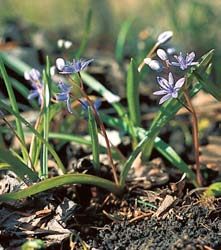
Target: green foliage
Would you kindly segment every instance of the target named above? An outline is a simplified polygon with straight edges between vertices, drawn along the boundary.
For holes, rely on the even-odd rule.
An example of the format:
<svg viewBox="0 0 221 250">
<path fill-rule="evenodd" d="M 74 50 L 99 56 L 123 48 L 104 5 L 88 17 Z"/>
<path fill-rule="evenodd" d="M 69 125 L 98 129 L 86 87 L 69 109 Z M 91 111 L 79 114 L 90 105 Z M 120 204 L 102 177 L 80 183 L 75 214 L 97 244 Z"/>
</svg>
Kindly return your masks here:
<svg viewBox="0 0 221 250">
<path fill-rule="evenodd" d="M 120 97 L 114 94 L 106 87 L 93 77 L 83 72 L 78 74 L 78 78 L 70 76 L 66 80 L 73 84 L 73 88 L 78 93 L 74 95 L 75 102 L 80 94 L 89 101 L 90 99 L 84 89 L 84 84 L 108 101 L 115 113 L 114 117 L 108 115 L 102 112 L 96 114 L 90 102 L 87 111 L 89 132 L 91 140 L 89 142 L 80 136 L 72 134 L 68 134 L 71 128 L 63 133 L 68 123 L 66 116 L 62 122 L 63 129 L 58 128 L 56 133 L 50 132 L 50 124 L 55 114 L 61 112 L 61 108 L 50 100 L 56 96 L 54 84 L 50 72 L 50 67 L 49 58 L 47 57 L 45 70 L 43 71 L 44 93 L 43 105 L 40 108 L 39 116 L 34 126 L 21 116 L 13 91 L 13 87 L 25 97 L 28 95 L 28 90 L 14 79 L 9 78 L 4 67 L 4 63 L 18 74 L 23 75 L 25 71 L 30 70 L 30 67 L 19 60 L 11 57 L 3 52 L 0 63 L 0 71 L 7 89 L 10 103 L 10 106 L 4 101 L 0 100 L 0 107 L 15 117 L 16 123 L 16 130 L 21 141 L 22 155 L 12 149 L 9 151 L 4 150 L 0 152 L 0 169 L 8 169 L 16 173 L 18 177 L 27 183 L 27 178 L 31 182 L 31 186 L 16 192 L 0 195 L 0 200 L 21 199 L 62 185 L 71 184 L 85 184 L 98 186 L 118 195 L 122 194 L 127 178 L 129 172 L 135 159 L 141 154 L 143 160 L 149 159 L 152 153 L 153 147 L 173 165 L 186 175 L 193 184 L 193 185 L 198 186 L 196 175 L 181 158 L 172 147 L 163 141 L 159 136 L 162 129 L 177 113 L 185 102 L 184 93 L 179 94 L 179 100 L 172 98 L 163 104 L 157 113 L 148 130 L 141 128 L 141 112 L 139 96 L 139 86 L 140 76 L 137 70 L 136 59 L 131 59 L 127 73 L 126 86 L 126 94 L 128 109 L 119 103 Z M 110 159 L 110 166 L 112 158 L 120 160 L 122 167 L 119 177 L 120 178 L 119 185 L 115 178 L 115 183 L 106 179 L 86 174 L 64 174 L 60 176 L 48 178 L 48 166 L 49 152 L 56 162 L 59 168 L 65 173 L 66 169 L 53 146 L 49 143 L 51 138 L 61 141 L 61 144 L 67 141 L 80 143 L 88 146 L 92 149 L 94 169 L 98 173 L 100 169 L 100 161 L 99 156 L 100 152 L 107 152 Z M 187 83 L 187 90 L 191 98 L 195 96 L 200 89 L 204 89 L 220 101 L 220 92 L 218 88 L 208 80 L 208 76 L 211 71 L 212 60 L 214 52 L 213 50 L 202 57 L 201 62 L 186 75 Z M 106 143 L 106 147 L 99 145 L 98 136 L 98 124 L 102 134 L 105 135 L 101 125 L 100 118 L 108 125 L 117 128 L 121 132 L 130 136 L 133 143 L 133 150 L 129 155 L 128 159 L 124 159 L 119 151 L 113 146 L 110 151 L 108 143 Z M 117 41 L 116 52 L 116 58 L 121 64 L 123 61 L 124 53 L 126 41 L 130 33 L 133 20 L 131 19 L 126 21 L 123 25 Z M 77 59 L 84 53 L 88 40 L 91 23 L 92 12 L 89 10 L 82 41 L 79 49 L 75 55 Z M 33 138 L 28 156 L 25 146 L 24 136 L 27 134 L 32 134 Z M 207 194 L 219 195 L 220 183 L 207 190 Z M 29 155 L 34 166 L 41 160 L 40 171 L 37 173 L 29 167 Z M 38 179 L 38 175 L 45 178 L 45 179 L 37 183 Z M 32 107 L 37 107 L 36 102 L 30 101 Z M 150 54 L 151 58 L 155 53 L 155 46 Z M 196 78 L 198 82 L 194 82 Z"/>
<path fill-rule="evenodd" d="M 212 184 L 211 184 L 206 190 L 204 194 L 206 195 L 204 196 L 208 196 L 221 197 L 221 182 L 217 182 Z"/>
<path fill-rule="evenodd" d="M 39 239 L 35 239 L 33 240 L 29 240 L 24 243 L 21 247 L 21 250 L 33 250 L 44 249 L 45 245 L 43 241 Z"/>
</svg>

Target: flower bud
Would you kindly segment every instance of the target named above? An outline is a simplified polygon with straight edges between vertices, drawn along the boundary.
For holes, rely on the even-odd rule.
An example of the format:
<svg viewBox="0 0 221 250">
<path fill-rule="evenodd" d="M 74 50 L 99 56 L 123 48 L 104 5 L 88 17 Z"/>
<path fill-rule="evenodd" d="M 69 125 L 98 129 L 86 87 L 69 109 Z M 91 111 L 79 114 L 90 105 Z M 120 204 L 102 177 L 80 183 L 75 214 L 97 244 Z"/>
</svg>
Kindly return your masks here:
<svg viewBox="0 0 221 250">
<path fill-rule="evenodd" d="M 164 61 L 168 60 L 168 57 L 166 52 L 162 49 L 158 49 L 156 53 L 157 53 L 157 55 L 160 59 Z"/>
<path fill-rule="evenodd" d="M 166 31 L 164 32 L 159 35 L 157 40 L 159 44 L 163 44 L 167 42 L 172 38 L 173 34 L 173 32 L 171 31 Z"/>
</svg>

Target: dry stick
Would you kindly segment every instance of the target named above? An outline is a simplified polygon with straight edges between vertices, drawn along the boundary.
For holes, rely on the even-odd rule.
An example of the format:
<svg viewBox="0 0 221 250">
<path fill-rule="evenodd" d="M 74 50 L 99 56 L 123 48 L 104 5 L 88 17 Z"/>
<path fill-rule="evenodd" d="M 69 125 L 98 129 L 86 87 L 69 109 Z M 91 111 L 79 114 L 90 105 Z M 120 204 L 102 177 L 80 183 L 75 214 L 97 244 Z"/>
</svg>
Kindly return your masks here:
<svg viewBox="0 0 221 250">
<path fill-rule="evenodd" d="M 85 98 L 88 102 L 92 109 L 96 119 L 99 125 L 105 139 L 105 140 L 107 147 L 107 152 L 109 159 L 112 170 L 112 171 L 114 178 L 115 183 L 118 185 L 119 183 L 116 171 L 116 168 L 113 161 L 110 144 L 109 140 L 106 133 L 106 130 L 103 123 L 98 114 L 96 108 L 95 108 L 93 103 L 90 99 L 89 97 L 84 90 L 83 86 L 83 82 L 80 74 L 78 71 L 78 73 L 80 80 L 80 88 L 74 81 L 74 83 L 79 89 L 81 93 Z M 68 78 L 72 80 L 73 83 L 73 79 L 70 77 Z"/>
<path fill-rule="evenodd" d="M 198 130 L 198 122 L 196 113 L 194 108 L 192 104 L 185 85 L 184 83 L 183 90 L 184 96 L 186 100 L 187 104 L 189 108 L 188 110 L 190 111 L 192 115 L 193 127 L 193 135 L 194 149 L 195 159 L 196 167 L 196 171 L 197 181 L 200 186 L 202 186 L 202 176 L 200 170 L 199 153 L 199 147 Z"/>
<path fill-rule="evenodd" d="M 157 42 L 148 53 L 145 58 L 151 57 L 154 52 L 155 52 L 158 47 L 159 47 L 160 43 Z M 138 68 L 138 72 L 140 72 L 145 64 L 145 63 L 146 62 L 142 61 L 139 66 Z"/>
</svg>

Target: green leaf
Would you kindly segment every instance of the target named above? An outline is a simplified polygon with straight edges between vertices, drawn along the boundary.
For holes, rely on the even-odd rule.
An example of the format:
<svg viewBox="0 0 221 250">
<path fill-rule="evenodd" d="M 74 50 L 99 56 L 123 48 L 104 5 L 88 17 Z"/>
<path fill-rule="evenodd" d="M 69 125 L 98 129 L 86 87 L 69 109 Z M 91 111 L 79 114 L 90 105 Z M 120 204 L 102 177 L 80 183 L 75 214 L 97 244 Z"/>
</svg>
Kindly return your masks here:
<svg viewBox="0 0 221 250">
<path fill-rule="evenodd" d="M 91 109 L 91 107 L 88 107 L 88 120 L 89 132 L 91 139 L 92 146 L 93 162 L 94 168 L 96 172 L 99 172 L 100 168 L 99 151 L 100 153 L 99 147 L 98 134 L 98 130 L 97 125 L 95 119 L 95 118 Z"/>
<path fill-rule="evenodd" d="M 133 59 L 131 59 L 131 60 L 128 71 L 127 78 L 126 90 L 127 96 L 127 100 L 129 112 L 130 121 L 132 122 L 134 126 L 140 126 L 141 120 L 140 104 L 139 95 L 139 80 L 137 68 L 136 64 L 135 64 Z"/>
<path fill-rule="evenodd" d="M 124 21 L 122 25 L 119 33 L 117 39 L 115 54 L 116 58 L 119 62 L 121 62 L 124 56 L 124 50 L 126 42 L 127 39 L 131 28 L 133 23 L 135 19 L 134 18 L 130 18 L 130 19 Z"/>
<path fill-rule="evenodd" d="M 29 187 L 24 189 L 17 192 L 13 192 L 0 195 L 0 201 L 12 200 L 17 199 L 21 199 L 50 189 L 64 185 L 73 184 L 77 184 L 94 185 L 105 189 L 115 194 L 119 194 L 123 193 L 119 186 L 112 182 L 103 178 L 97 177 L 92 175 L 82 174 L 65 174 L 65 175 L 53 177 L 53 178 L 46 179 Z"/>
<path fill-rule="evenodd" d="M 1 169 L 6 169 L 6 168 L 16 173 L 16 175 L 20 178 L 26 183 L 27 177 L 33 182 L 36 182 L 38 179 L 38 175 L 34 172 L 26 165 L 22 162 L 9 151 L 3 150 L 1 150 L 0 153 L 0 160 L 5 164 L 5 163 L 9 165 L 3 165 L 0 168 Z"/>
<path fill-rule="evenodd" d="M 185 172 L 187 176 L 195 186 L 197 186 L 196 177 L 195 173 L 190 169 L 189 169 L 187 164 L 182 160 L 172 147 L 171 147 L 158 137 L 152 137 L 154 147 L 172 164 L 177 168 L 181 170 L 184 174 Z M 133 162 L 141 151 L 142 151 L 145 144 L 148 139 L 150 143 L 150 141 L 149 137 L 152 135 L 147 131 L 146 131 L 142 128 L 138 127 L 134 127 L 133 129 L 138 137 L 141 141 L 133 151 L 132 153 L 125 164 L 121 172 L 120 180 L 120 184 L 123 186 L 125 183 L 127 176 L 128 173 L 131 167 Z M 128 127 L 125 123 L 126 122 L 116 118 L 108 117 L 108 115 L 105 115 L 105 117 L 104 121 L 110 126 L 116 127 L 121 129 L 125 132 L 127 133 L 131 133 L 130 129 Z M 103 113 L 102 116 L 104 116 Z"/>
<path fill-rule="evenodd" d="M 57 163 L 59 168 L 64 172 L 66 172 L 66 170 L 64 166 L 59 157 L 51 145 L 46 141 L 45 140 L 33 127 L 30 123 L 17 113 L 14 111 L 7 105 L 1 100 L 0 101 L 0 107 L 1 107 L 6 110 L 10 113 L 14 115 L 17 118 L 23 123 L 27 126 L 28 126 L 31 131 L 35 134 L 38 139 L 48 147 L 48 149 L 54 158 Z"/>
<path fill-rule="evenodd" d="M 221 182 L 218 182 L 211 184 L 207 189 L 204 194 L 207 196 L 210 196 L 221 197 Z"/>
<path fill-rule="evenodd" d="M 8 94 L 11 106 L 12 106 L 12 110 L 16 112 L 17 113 L 19 113 L 19 111 L 17 103 L 12 86 L 5 68 L 4 65 L 3 61 L 0 55 L 0 72 L 3 79 L 5 83 L 5 84 Z M 20 119 L 17 118 L 15 119 L 16 123 L 17 132 L 19 137 L 22 142 L 21 147 L 23 157 L 26 162 L 28 158 L 26 153 L 27 151 L 24 147 L 25 143 L 24 134 L 21 122 L 20 123 Z"/>
<path fill-rule="evenodd" d="M 88 74 L 84 72 L 81 72 L 81 76 L 85 84 L 92 89 L 98 93 L 105 98 L 108 102 L 112 103 L 114 100 L 118 100 L 119 98 L 119 97 L 115 95 L 110 91 L 106 88 L 98 81 L 93 77 Z"/>
<path fill-rule="evenodd" d="M 209 93 L 219 101 L 221 101 L 221 92 L 220 87 L 212 82 L 208 79 L 209 74 L 211 71 L 211 61 L 214 55 L 214 51 L 216 51 L 213 49 L 203 56 L 202 55 L 201 61 L 197 67 L 192 71 L 192 73 L 202 85 L 202 87 L 205 91 Z"/>
</svg>

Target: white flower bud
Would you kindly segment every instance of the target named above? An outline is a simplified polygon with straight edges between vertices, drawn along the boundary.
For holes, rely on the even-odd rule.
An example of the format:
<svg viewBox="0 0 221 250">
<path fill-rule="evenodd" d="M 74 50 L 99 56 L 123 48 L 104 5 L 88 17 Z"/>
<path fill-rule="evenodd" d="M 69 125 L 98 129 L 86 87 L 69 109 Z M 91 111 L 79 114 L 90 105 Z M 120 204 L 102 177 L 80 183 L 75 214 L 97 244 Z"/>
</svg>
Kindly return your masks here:
<svg viewBox="0 0 221 250">
<path fill-rule="evenodd" d="M 167 53 L 162 49 L 158 49 L 156 53 L 157 53 L 157 55 L 161 60 L 166 61 L 168 58 Z"/>
<path fill-rule="evenodd" d="M 62 71 L 65 66 L 65 60 L 62 58 L 57 58 L 56 61 L 56 66 L 59 71 Z"/>
<path fill-rule="evenodd" d="M 159 44 L 163 44 L 167 42 L 172 38 L 173 34 L 173 32 L 171 31 L 166 31 L 164 32 L 159 35 L 157 40 Z"/>
<path fill-rule="evenodd" d="M 65 49 L 69 49 L 72 45 L 72 42 L 70 41 L 64 41 L 64 47 Z"/>
<path fill-rule="evenodd" d="M 60 48 L 62 48 L 64 45 L 64 40 L 63 39 L 59 39 L 57 42 L 57 46 Z"/>
</svg>

